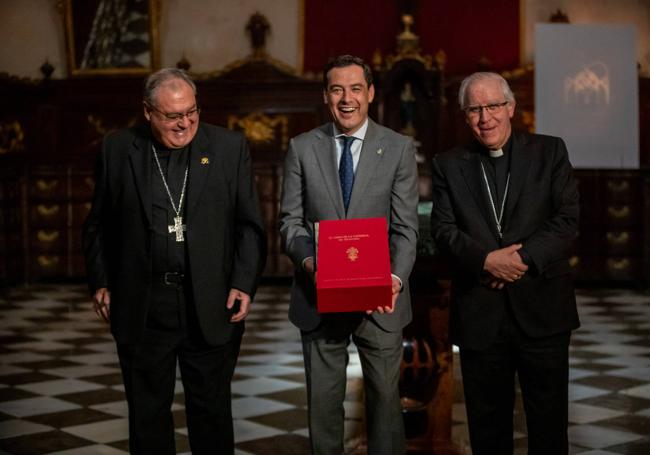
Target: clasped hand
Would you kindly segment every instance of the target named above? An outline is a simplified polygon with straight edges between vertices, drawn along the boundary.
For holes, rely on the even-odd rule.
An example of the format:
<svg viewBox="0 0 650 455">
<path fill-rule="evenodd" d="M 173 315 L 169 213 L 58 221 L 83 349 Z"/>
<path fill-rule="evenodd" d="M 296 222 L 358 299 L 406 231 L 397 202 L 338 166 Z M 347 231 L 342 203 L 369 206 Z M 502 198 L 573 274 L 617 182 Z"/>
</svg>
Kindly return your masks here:
<svg viewBox="0 0 650 455">
<path fill-rule="evenodd" d="M 514 244 L 507 247 L 490 252 L 485 259 L 484 270 L 490 274 L 490 278 L 487 284 L 491 289 L 502 289 L 507 283 L 511 283 L 523 277 L 528 269 L 528 267 L 522 260 L 518 250 L 522 248 L 522 244 Z"/>
</svg>

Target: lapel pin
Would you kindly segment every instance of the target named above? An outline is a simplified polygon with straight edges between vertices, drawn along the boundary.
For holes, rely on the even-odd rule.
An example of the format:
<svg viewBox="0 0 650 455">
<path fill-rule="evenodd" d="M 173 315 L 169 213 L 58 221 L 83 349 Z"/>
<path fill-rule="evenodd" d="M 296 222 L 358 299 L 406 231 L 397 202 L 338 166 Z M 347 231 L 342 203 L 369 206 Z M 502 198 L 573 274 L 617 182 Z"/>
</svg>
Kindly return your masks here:
<svg viewBox="0 0 650 455">
<path fill-rule="evenodd" d="M 209 158 L 207 157 L 202 157 L 201 159 L 201 163 L 202 165 L 206 165 L 209 164 Z"/>
<path fill-rule="evenodd" d="M 383 155 L 383 151 L 384 153 L 383 148 L 382 150 L 381 148 L 377 150 L 377 154 L 379 155 Z"/>
</svg>

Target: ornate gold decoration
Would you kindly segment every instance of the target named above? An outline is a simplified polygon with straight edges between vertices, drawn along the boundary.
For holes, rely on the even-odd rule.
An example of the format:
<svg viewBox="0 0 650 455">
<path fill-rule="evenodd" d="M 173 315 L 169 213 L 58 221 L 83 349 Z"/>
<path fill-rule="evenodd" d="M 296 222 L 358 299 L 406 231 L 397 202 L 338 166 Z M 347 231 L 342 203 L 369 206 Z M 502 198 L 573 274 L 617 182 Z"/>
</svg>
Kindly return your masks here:
<svg viewBox="0 0 650 455">
<path fill-rule="evenodd" d="M 580 257 L 575 255 L 574 255 L 569 258 L 569 263 L 570 267 L 574 268 L 578 266 L 580 263 Z"/>
<path fill-rule="evenodd" d="M 519 67 L 512 70 L 504 71 L 500 73 L 506 80 L 517 79 L 525 76 L 530 73 L 534 72 L 534 64 L 527 64 L 523 66 Z"/>
<path fill-rule="evenodd" d="M 59 180 L 55 180 L 53 179 L 51 180 L 39 179 L 35 181 L 36 187 L 39 192 L 51 192 L 56 189 L 56 188 L 59 184 Z"/>
<path fill-rule="evenodd" d="M 617 232 L 607 232 L 606 236 L 607 240 L 610 245 L 615 245 L 619 246 L 622 245 L 627 244 L 630 238 L 630 234 L 626 231 L 615 233 Z"/>
<path fill-rule="evenodd" d="M 235 115 L 228 115 L 228 128 L 232 130 L 236 127 L 242 129 L 247 139 L 253 143 L 270 143 L 276 139 L 276 129 L 279 125 L 281 136 L 281 144 L 282 150 L 288 149 L 288 118 L 286 115 L 268 116 L 259 111 L 255 111 L 241 118 Z"/>
<path fill-rule="evenodd" d="M 22 152 L 24 149 L 24 131 L 19 121 L 11 121 L 9 122 L 0 122 L 0 155 L 9 153 Z"/>
<path fill-rule="evenodd" d="M 380 71 L 382 67 L 383 63 L 383 57 L 380 49 L 378 47 L 374 52 L 372 58 L 371 63 L 372 61 L 372 66 L 376 71 Z"/>
<path fill-rule="evenodd" d="M 521 110 L 521 116 L 523 125 L 527 128 L 528 132 L 533 133 L 535 132 L 535 115 L 534 111 L 530 110 Z"/>
<path fill-rule="evenodd" d="M 115 131 L 124 127 L 123 125 L 116 125 L 106 126 L 104 120 L 98 116 L 92 114 L 88 114 L 87 119 L 88 123 L 93 127 L 93 131 L 99 136 L 89 144 L 89 148 L 93 147 L 100 143 L 107 134 L 113 131 Z M 135 126 L 138 120 L 137 116 L 132 116 L 129 120 L 126 127 L 131 127 Z"/>
<path fill-rule="evenodd" d="M 627 192 L 630 188 L 630 184 L 628 180 L 610 180 L 607 182 L 607 186 L 608 190 L 614 193 L 618 193 Z"/>
<path fill-rule="evenodd" d="M 264 53 L 263 55 L 257 56 L 250 55 L 242 59 L 237 60 L 227 65 L 220 70 L 202 73 L 192 73 L 193 78 L 196 80 L 205 80 L 220 77 L 232 71 L 252 63 L 256 63 L 263 62 L 274 67 L 281 72 L 288 75 L 300 77 L 296 69 L 291 66 Z"/>
<path fill-rule="evenodd" d="M 609 206 L 607 209 L 608 213 L 612 218 L 619 219 L 627 218 L 630 214 L 630 208 L 628 205 L 624 205 L 620 207 Z"/>
<path fill-rule="evenodd" d="M 59 256 L 51 255 L 40 255 L 37 257 L 37 261 L 40 266 L 44 268 L 50 268 L 54 267 L 58 264 L 60 260 Z"/>
<path fill-rule="evenodd" d="M 37 213 L 42 216 L 45 217 L 50 217 L 55 215 L 59 212 L 60 208 L 61 207 L 57 204 L 49 206 L 41 204 L 40 203 L 37 207 Z"/>
<path fill-rule="evenodd" d="M 404 28 L 403 32 L 397 36 L 397 55 L 390 55 L 386 57 L 386 68 L 389 69 L 395 64 L 401 60 L 410 59 L 421 61 L 427 70 L 431 70 L 432 68 L 433 57 L 429 55 L 422 55 L 420 52 L 419 37 L 410 30 L 414 23 L 413 15 L 405 14 L 401 17 Z"/>
<path fill-rule="evenodd" d="M 202 157 L 200 162 L 201 162 L 202 165 L 206 165 L 209 164 L 209 158 L 207 157 Z"/>
<path fill-rule="evenodd" d="M 42 85 L 42 79 L 37 79 L 29 77 L 23 77 L 14 75 L 9 73 L 5 71 L 0 71 L 0 82 L 14 84 L 18 84 L 32 86 Z"/>
<path fill-rule="evenodd" d="M 346 251 L 347 257 L 349 261 L 354 262 L 358 259 L 359 254 L 359 250 L 355 247 L 351 246 L 353 247 L 349 247 Z"/>
<path fill-rule="evenodd" d="M 92 114 L 88 114 L 87 119 L 88 123 L 92 126 L 95 132 L 102 137 L 103 137 L 108 133 L 109 129 L 104 126 L 104 123 L 102 119 L 96 117 Z"/>
<path fill-rule="evenodd" d="M 631 263 L 629 259 L 625 258 L 619 259 L 611 258 L 607 260 L 607 268 L 611 271 L 615 271 L 619 272 L 629 270 Z"/>
<path fill-rule="evenodd" d="M 55 241 L 59 238 L 60 234 L 60 232 L 55 230 L 50 231 L 44 230 L 40 230 L 38 231 L 37 232 L 37 239 L 42 242 L 46 243 L 50 243 Z"/>
<path fill-rule="evenodd" d="M 271 27 L 269 22 L 266 17 L 258 12 L 255 12 L 249 19 L 246 25 L 246 32 L 250 35 L 252 51 L 250 55 L 242 59 L 237 60 L 227 65 L 221 70 L 193 75 L 195 79 L 200 80 L 215 78 L 249 64 L 262 62 L 271 65 L 281 72 L 293 76 L 298 76 L 299 72 L 298 70 L 283 62 L 269 56 L 266 50 L 266 39 Z M 299 59 L 299 65 L 302 66 L 302 56 Z M 303 12 L 305 8 L 301 6 Z"/>
<path fill-rule="evenodd" d="M 437 66 L 440 71 L 443 71 L 446 65 L 447 61 L 447 56 L 446 52 L 442 49 L 439 49 L 437 53 L 435 54 L 434 58 Z"/>
</svg>

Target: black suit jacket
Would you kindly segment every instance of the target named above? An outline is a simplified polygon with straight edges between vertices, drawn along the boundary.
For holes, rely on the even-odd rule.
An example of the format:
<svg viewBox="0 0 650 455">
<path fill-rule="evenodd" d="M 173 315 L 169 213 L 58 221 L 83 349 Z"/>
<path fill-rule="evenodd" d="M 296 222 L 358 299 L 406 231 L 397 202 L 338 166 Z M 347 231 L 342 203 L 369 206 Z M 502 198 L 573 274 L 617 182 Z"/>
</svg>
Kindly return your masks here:
<svg viewBox="0 0 650 455">
<path fill-rule="evenodd" d="M 237 288 L 253 296 L 266 258 L 266 239 L 253 177 L 247 143 L 242 135 L 222 128 L 201 123 L 192 142 L 186 200 L 186 217 L 187 267 L 200 326 L 206 341 L 214 346 L 228 341 L 234 327 L 225 305 L 229 290 Z M 83 240 L 89 284 L 92 292 L 106 286 L 111 293 L 111 330 L 118 343 L 133 343 L 138 341 L 144 328 L 147 309 L 151 302 L 152 266 L 152 210 L 151 179 L 156 176 L 152 164 L 151 132 L 148 125 L 122 130 L 106 136 L 96 164 L 95 175 L 95 191 L 91 210 L 84 225 Z"/>
<path fill-rule="evenodd" d="M 541 337 L 575 329 L 579 324 L 568 258 L 572 241 L 576 235 L 578 218 L 578 194 L 565 144 L 560 138 L 513 132 L 510 186 L 506 202 L 503 224 L 503 238 L 500 245 L 495 222 L 480 166 L 480 147 L 478 143 L 458 147 L 436 157 L 433 166 L 433 191 L 432 234 L 439 250 L 449 260 L 452 270 L 452 297 L 451 330 L 453 343 L 471 349 L 486 348 L 494 339 L 508 301 L 518 322 L 529 336 Z M 529 271 L 522 279 L 507 285 L 503 291 L 489 289 L 483 282 L 483 264 L 489 251 L 521 242 L 532 263 Z"/>
</svg>

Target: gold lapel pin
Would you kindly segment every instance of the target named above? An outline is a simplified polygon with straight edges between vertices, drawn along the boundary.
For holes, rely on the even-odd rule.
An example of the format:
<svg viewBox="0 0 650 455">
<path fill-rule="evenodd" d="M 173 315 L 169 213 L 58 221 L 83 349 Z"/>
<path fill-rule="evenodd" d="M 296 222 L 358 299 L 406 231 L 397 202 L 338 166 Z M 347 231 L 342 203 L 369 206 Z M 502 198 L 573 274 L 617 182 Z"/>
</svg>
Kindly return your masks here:
<svg viewBox="0 0 650 455">
<path fill-rule="evenodd" d="M 201 159 L 201 163 L 202 165 L 206 165 L 209 164 L 209 158 L 207 157 L 202 157 Z"/>
<path fill-rule="evenodd" d="M 377 150 L 377 154 L 380 155 L 382 155 L 384 151 L 383 152 L 383 148 L 382 150 L 381 148 Z"/>
</svg>

